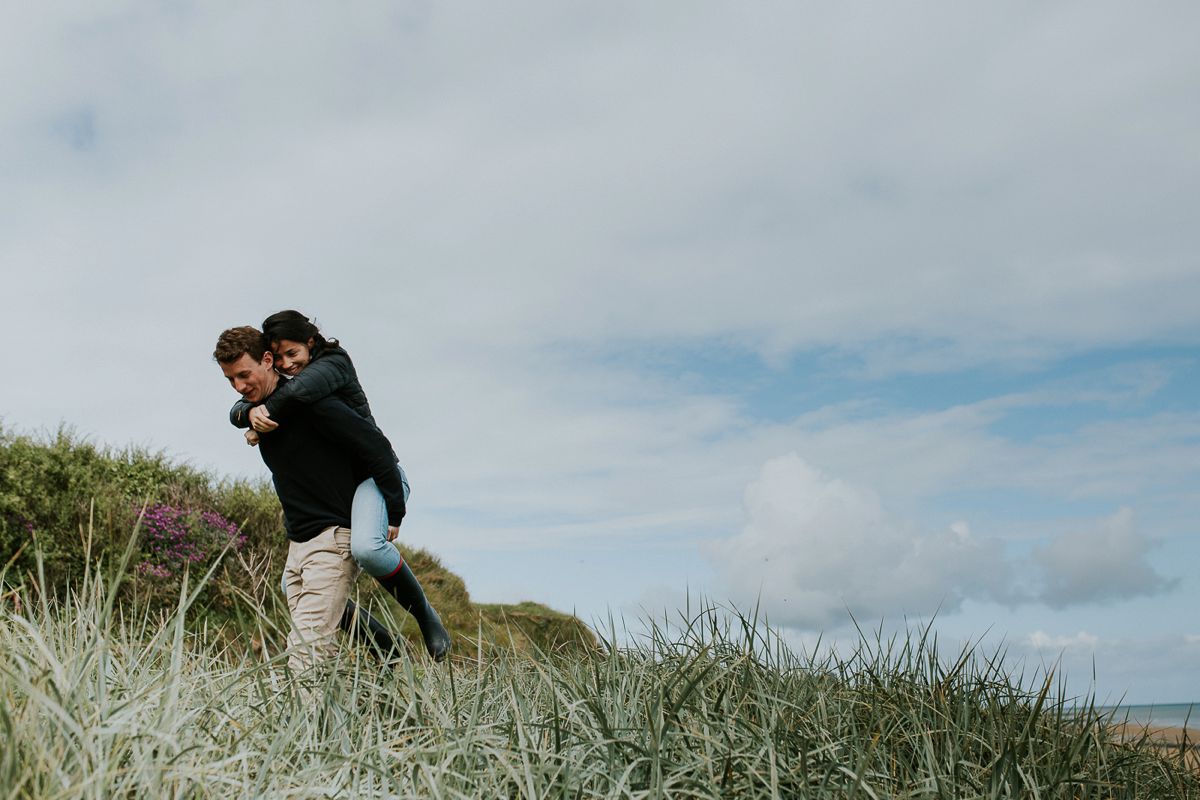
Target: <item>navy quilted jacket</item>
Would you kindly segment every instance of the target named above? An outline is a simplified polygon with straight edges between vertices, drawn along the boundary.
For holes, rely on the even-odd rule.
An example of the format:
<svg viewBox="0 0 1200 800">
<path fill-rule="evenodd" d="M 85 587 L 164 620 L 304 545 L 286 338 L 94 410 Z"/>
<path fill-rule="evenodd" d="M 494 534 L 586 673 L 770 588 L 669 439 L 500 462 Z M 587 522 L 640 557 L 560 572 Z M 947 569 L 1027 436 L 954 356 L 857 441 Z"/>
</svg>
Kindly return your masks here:
<svg viewBox="0 0 1200 800">
<path fill-rule="evenodd" d="M 298 402 L 307 405 L 332 394 L 337 396 L 359 415 L 378 427 L 371 413 L 366 396 L 358 380 L 354 366 L 347 352 L 338 345 L 326 348 L 316 357 L 295 377 L 281 381 L 277 389 L 262 403 L 273 418 L 290 402 Z M 250 428 L 248 413 L 255 405 L 245 400 L 238 400 L 230 410 L 230 422 L 238 428 Z"/>
</svg>

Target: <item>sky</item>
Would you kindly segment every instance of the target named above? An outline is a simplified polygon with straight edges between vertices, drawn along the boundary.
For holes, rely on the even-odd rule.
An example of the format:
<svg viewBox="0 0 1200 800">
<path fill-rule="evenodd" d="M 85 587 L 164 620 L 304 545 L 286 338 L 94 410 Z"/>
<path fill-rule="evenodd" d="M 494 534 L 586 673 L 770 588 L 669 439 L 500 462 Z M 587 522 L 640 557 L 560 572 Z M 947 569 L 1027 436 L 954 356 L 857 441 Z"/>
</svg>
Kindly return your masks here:
<svg viewBox="0 0 1200 800">
<path fill-rule="evenodd" d="M 1200 227 L 1193 222 L 1200 195 L 1200 6 L 1190 3 L 613 3 L 75 3 L 8 5 L 0 13 L 0 310 L 6 329 L 0 420 L 6 430 L 38 434 L 66 423 L 99 444 L 145 446 L 221 476 L 265 477 L 264 465 L 226 420 L 234 395 L 210 357 L 218 333 L 288 307 L 303 310 L 350 351 L 378 421 L 398 452 L 414 488 L 401 539 L 438 554 L 480 602 L 540 601 L 590 621 L 672 614 L 699 599 L 763 613 L 797 648 L 854 647 L 857 631 L 931 625 L 942 641 L 1005 650 L 1014 668 L 1054 669 L 1073 693 L 1132 703 L 1199 701 L 1200 513 Z"/>
</svg>

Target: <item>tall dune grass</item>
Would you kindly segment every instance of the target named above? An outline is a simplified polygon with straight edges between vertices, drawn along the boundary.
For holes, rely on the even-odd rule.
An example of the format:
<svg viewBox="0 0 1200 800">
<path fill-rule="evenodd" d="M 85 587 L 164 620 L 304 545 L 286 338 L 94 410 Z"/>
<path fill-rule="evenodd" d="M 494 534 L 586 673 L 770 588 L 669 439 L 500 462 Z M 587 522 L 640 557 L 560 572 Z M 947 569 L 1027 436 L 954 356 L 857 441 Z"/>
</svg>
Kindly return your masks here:
<svg viewBox="0 0 1200 800">
<path fill-rule="evenodd" d="M 288 674 L 280 658 L 188 621 L 191 589 L 169 613 L 117 604 L 119 578 L 90 572 L 70 595 L 41 592 L 35 576 L 0 578 L 4 600 L 0 616 L 0 796 L 9 798 L 234 797 L 632 798 L 636 797 L 989 798 L 1200 798 L 1198 777 L 1145 743 L 1120 744 L 1109 718 L 1077 713 L 1049 676 L 1012 676 L 999 656 L 967 650 L 945 658 L 927 631 L 891 641 L 868 636 L 853 654 L 818 658 L 795 654 L 764 624 L 705 606 L 669 625 L 653 624 L 629 646 L 609 645 L 594 652 L 521 654 L 500 651 L 438 667 L 417 656 L 386 665 L 349 646 L 327 670 L 299 677 Z M 276 640 L 263 634 L 272 614 L 247 613 L 245 639 Z"/>
</svg>

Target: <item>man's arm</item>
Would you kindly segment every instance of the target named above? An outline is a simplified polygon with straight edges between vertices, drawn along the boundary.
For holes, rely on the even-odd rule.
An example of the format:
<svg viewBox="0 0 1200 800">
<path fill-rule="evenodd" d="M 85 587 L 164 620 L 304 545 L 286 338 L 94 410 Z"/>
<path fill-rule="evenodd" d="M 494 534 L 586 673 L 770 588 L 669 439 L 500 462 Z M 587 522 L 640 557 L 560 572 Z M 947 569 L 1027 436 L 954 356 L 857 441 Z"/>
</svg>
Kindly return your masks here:
<svg viewBox="0 0 1200 800">
<path fill-rule="evenodd" d="M 402 479 L 389 441 L 373 423 L 361 417 L 337 397 L 327 397 L 309 406 L 314 418 L 316 430 L 322 435 L 347 449 L 353 457 L 375 481 L 385 500 L 389 526 L 399 526 L 406 512 Z"/>
<path fill-rule="evenodd" d="M 262 404 L 272 418 L 288 403 L 293 401 L 305 404 L 311 404 L 328 396 L 355 380 L 356 374 L 349 356 L 339 348 L 331 350 L 311 361 L 307 367 L 294 377 L 286 381 L 281 381 L 278 387 Z"/>
</svg>

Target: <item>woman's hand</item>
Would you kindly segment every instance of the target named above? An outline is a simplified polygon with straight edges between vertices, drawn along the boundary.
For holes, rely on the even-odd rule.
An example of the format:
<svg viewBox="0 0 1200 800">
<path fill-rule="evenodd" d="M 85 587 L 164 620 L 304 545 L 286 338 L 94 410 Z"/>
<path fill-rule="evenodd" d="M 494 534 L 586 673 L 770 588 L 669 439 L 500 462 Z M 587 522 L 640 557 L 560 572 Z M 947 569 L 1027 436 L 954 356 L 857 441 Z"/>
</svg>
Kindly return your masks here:
<svg viewBox="0 0 1200 800">
<path fill-rule="evenodd" d="M 279 424 L 270 419 L 269 413 L 264 406 L 259 405 L 252 408 L 249 413 L 249 420 L 253 429 L 260 433 L 269 432 L 275 430 Z"/>
<path fill-rule="evenodd" d="M 388 526 L 387 540 L 391 542 L 395 541 L 398 535 L 399 526 Z"/>
<path fill-rule="evenodd" d="M 258 445 L 260 438 L 258 433 L 253 430 L 247 430 L 244 434 L 247 444 L 252 447 Z"/>
</svg>

